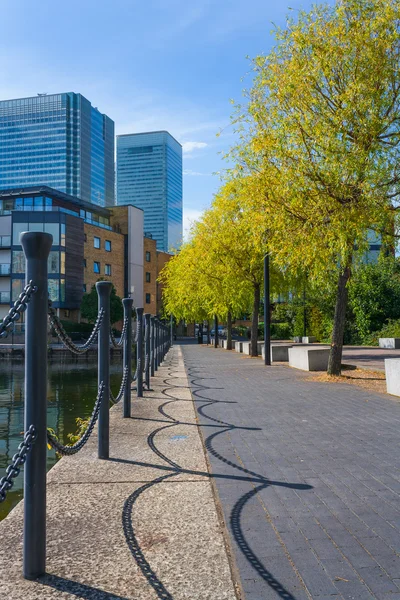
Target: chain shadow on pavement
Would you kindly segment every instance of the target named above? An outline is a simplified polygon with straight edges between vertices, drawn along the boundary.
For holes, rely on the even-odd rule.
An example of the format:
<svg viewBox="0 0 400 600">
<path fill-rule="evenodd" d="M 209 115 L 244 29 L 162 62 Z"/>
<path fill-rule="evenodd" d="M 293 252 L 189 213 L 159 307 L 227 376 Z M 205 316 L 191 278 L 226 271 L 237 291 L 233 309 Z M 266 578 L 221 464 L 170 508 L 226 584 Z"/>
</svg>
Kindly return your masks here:
<svg viewBox="0 0 400 600">
<path fill-rule="evenodd" d="M 155 478 L 134 491 L 126 500 L 122 512 L 122 525 L 126 542 L 136 563 L 159 599 L 166 600 L 173 600 L 172 594 L 168 591 L 147 560 L 137 538 L 132 520 L 134 506 L 141 495 L 151 488 L 178 475 L 186 474 L 199 475 L 211 479 L 220 479 L 247 482 L 254 485 L 252 489 L 240 497 L 232 509 L 230 516 L 230 524 L 233 536 L 240 550 L 257 574 L 274 590 L 278 597 L 284 600 L 296 600 L 295 596 L 290 592 L 273 576 L 253 550 L 247 540 L 241 524 L 242 515 L 247 502 L 260 491 L 270 486 L 279 486 L 301 491 L 313 489 L 311 485 L 270 480 L 262 475 L 234 463 L 219 453 L 214 446 L 215 439 L 221 434 L 236 430 L 247 430 L 260 431 L 258 427 L 242 427 L 211 417 L 204 412 L 206 408 L 216 403 L 225 403 L 225 401 L 212 399 L 200 396 L 199 392 L 204 393 L 218 389 L 199 384 L 193 384 L 202 389 L 192 391 L 192 400 L 185 400 L 174 397 L 173 390 L 182 386 L 174 386 L 174 368 L 179 365 L 172 359 L 166 360 L 165 365 L 168 370 L 168 377 L 164 379 L 165 388 L 160 391 L 167 400 L 157 408 L 163 419 L 133 417 L 133 419 L 165 423 L 165 425 L 157 427 L 147 436 L 147 443 L 152 452 L 167 464 L 155 464 L 132 460 L 109 457 L 111 461 L 133 464 L 139 467 L 152 467 L 167 473 Z M 219 430 L 207 436 L 204 441 L 207 449 L 216 459 L 236 470 L 235 474 L 205 472 L 184 468 L 160 451 L 156 443 L 156 436 L 166 429 L 185 424 L 199 429 L 208 428 L 215 428 Z M 192 402 L 195 401 L 197 411 L 212 423 L 204 424 L 180 421 L 168 413 L 167 407 L 175 402 Z M 189 366 L 187 376 L 193 375 Z M 193 377 L 191 384 L 201 377 Z"/>
</svg>

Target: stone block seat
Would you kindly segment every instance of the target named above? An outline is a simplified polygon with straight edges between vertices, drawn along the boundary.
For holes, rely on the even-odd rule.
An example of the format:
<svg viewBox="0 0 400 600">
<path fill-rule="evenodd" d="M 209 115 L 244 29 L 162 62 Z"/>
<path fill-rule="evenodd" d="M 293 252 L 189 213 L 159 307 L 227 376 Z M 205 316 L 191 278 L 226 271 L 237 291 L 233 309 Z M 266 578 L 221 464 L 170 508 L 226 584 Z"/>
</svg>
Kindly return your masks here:
<svg viewBox="0 0 400 600">
<path fill-rule="evenodd" d="M 271 343 L 271 362 L 289 362 L 289 349 L 293 347 L 293 344 L 287 343 L 275 343 L 277 344 Z M 264 348 L 263 344 L 262 351 L 262 358 L 264 359 L 265 355 Z"/>
<path fill-rule="evenodd" d="M 400 349 L 400 338 L 379 338 L 379 348 L 396 349 Z"/>
<path fill-rule="evenodd" d="M 301 340 L 302 343 L 305 344 L 315 343 L 317 341 L 316 337 L 312 336 L 305 336 L 307 337 L 302 337 Z"/>
<path fill-rule="evenodd" d="M 234 348 L 236 352 L 241 353 L 243 352 L 243 342 L 241 341 L 235 341 L 234 344 Z"/>
<path fill-rule="evenodd" d="M 288 349 L 289 359 L 289 366 L 299 369 L 309 371 L 324 371 L 327 369 L 330 350 L 329 346 L 320 346 L 298 345 L 299 346 L 294 346 Z"/>
<path fill-rule="evenodd" d="M 386 379 L 387 393 L 392 394 L 390 395 L 400 396 L 400 358 L 393 358 L 391 359 L 385 359 L 385 369 Z"/>
</svg>

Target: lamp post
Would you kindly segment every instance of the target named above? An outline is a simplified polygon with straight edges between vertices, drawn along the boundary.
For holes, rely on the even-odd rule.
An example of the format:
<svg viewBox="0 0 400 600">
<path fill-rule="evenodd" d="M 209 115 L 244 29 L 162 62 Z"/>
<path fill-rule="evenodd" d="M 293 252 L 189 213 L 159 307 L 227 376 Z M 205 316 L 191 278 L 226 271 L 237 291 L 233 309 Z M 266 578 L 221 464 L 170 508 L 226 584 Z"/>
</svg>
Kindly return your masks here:
<svg viewBox="0 0 400 600">
<path fill-rule="evenodd" d="M 264 257 L 264 363 L 267 367 L 271 365 L 271 348 L 270 317 L 270 293 L 269 270 L 269 254 L 267 253 Z"/>
</svg>

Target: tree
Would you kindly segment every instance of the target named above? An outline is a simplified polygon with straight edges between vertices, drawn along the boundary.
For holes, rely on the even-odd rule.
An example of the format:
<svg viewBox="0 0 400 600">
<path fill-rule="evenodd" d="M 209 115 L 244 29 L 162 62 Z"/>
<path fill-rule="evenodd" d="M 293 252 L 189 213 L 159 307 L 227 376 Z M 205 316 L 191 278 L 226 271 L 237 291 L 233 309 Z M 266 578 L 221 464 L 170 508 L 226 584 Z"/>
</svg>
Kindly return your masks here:
<svg viewBox="0 0 400 600">
<path fill-rule="evenodd" d="M 340 375 L 345 318 L 348 301 L 348 284 L 354 267 L 368 248 L 368 235 L 371 230 L 390 233 L 399 207 L 400 77 L 400 4 L 395 0 L 343 0 L 333 6 L 315 5 L 310 13 L 300 12 L 297 21 L 288 19 L 287 28 L 276 31 L 277 45 L 269 55 L 256 57 L 253 62 L 255 74 L 248 105 L 237 118 L 242 122 L 241 143 L 232 151 L 238 165 L 230 176 L 249 172 L 258 185 L 258 194 L 254 201 L 263 213 L 270 232 L 269 245 L 275 263 L 284 268 L 306 273 L 312 281 L 336 279 L 336 301 L 328 373 Z"/>
<path fill-rule="evenodd" d="M 91 323 L 95 323 L 98 313 L 98 297 L 95 285 L 93 285 L 89 293 L 84 294 L 81 303 L 81 313 L 82 317 L 87 319 Z M 121 298 L 117 296 L 115 288 L 113 284 L 110 297 L 110 318 L 111 324 L 115 323 L 123 319 L 123 307 Z"/>
</svg>

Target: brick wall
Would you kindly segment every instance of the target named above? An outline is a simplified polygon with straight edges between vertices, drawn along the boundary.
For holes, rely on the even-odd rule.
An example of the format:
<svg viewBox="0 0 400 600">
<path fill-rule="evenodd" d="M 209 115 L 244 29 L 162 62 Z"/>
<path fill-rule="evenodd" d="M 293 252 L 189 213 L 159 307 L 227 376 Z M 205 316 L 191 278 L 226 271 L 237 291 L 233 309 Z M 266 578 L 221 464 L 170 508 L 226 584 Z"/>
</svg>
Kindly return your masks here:
<svg viewBox="0 0 400 600">
<path fill-rule="evenodd" d="M 91 287 L 100 279 L 112 281 L 116 289 L 117 296 L 124 298 L 124 248 L 125 240 L 124 235 L 85 223 L 84 226 L 84 232 L 86 235 L 86 240 L 84 244 L 84 260 L 86 260 L 86 266 L 84 269 L 84 282 L 86 285 L 86 291 L 90 292 Z M 100 262 L 100 273 L 94 273 L 94 261 Z M 105 251 L 105 240 L 111 241 L 111 252 Z M 111 265 L 111 276 L 105 275 L 105 264 Z M 100 248 L 94 248 L 94 237 L 100 238 Z"/>
<path fill-rule="evenodd" d="M 144 295 L 143 300 L 144 312 L 156 315 L 157 306 L 156 302 L 157 284 L 157 260 L 156 241 L 150 238 L 144 237 L 144 269 L 143 267 Z M 149 276 L 150 281 L 146 281 Z M 150 261 L 146 260 L 150 257 Z M 150 299 L 150 303 L 146 301 Z"/>
</svg>

